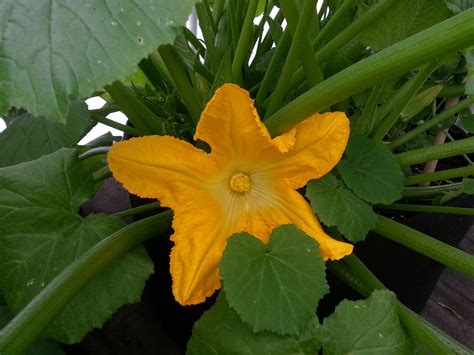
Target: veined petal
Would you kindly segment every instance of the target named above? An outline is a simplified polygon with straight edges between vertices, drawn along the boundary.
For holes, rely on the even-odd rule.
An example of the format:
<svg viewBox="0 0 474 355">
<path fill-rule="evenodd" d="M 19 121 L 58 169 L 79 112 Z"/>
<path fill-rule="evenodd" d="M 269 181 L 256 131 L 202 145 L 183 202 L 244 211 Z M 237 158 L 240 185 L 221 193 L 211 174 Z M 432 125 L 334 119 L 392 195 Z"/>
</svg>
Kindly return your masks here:
<svg viewBox="0 0 474 355">
<path fill-rule="evenodd" d="M 259 162 L 268 160 L 267 156 L 280 152 L 288 151 L 294 145 L 294 132 L 286 134 L 275 140 L 272 139 L 267 129 L 261 121 L 250 97 L 247 91 L 234 84 L 223 84 L 216 92 L 205 108 L 199 120 L 194 138 L 202 140 L 209 144 L 213 155 L 222 156 L 230 160 L 238 160 L 243 157 L 249 162 L 250 160 Z"/>
<path fill-rule="evenodd" d="M 251 216 L 246 222 L 245 230 L 259 237 L 265 242 L 267 241 L 272 229 L 282 224 L 294 224 L 308 235 L 317 240 L 320 246 L 320 252 L 324 259 L 338 260 L 352 253 L 353 245 L 333 239 L 325 233 L 305 199 L 297 192 L 285 187 L 271 187 L 267 185 L 262 188 L 255 187 L 250 194 L 249 203 L 251 206 Z"/>
<path fill-rule="evenodd" d="M 201 303 L 222 286 L 219 274 L 219 265 L 228 238 L 234 233 L 242 230 L 242 214 L 237 194 L 223 192 L 222 201 L 217 202 L 208 195 L 197 192 L 198 196 L 193 196 L 193 202 L 178 207 L 175 211 L 175 216 L 173 220 L 173 227 L 175 231 L 171 238 L 175 244 L 171 251 L 170 262 L 170 270 L 173 280 L 173 293 L 177 302 L 183 305 L 189 305 Z"/>
<path fill-rule="evenodd" d="M 294 127 L 295 132 L 295 142 L 293 148 L 285 153 L 275 156 L 275 160 L 266 166 L 262 166 L 260 172 L 271 172 L 273 177 L 278 180 L 284 180 L 291 189 L 297 189 L 306 185 L 309 180 L 320 178 L 330 171 L 339 161 L 346 147 L 350 132 L 349 121 L 345 114 L 341 112 L 335 112 L 331 113 L 314 114 Z"/>
<path fill-rule="evenodd" d="M 189 199 L 192 199 L 196 190 L 204 190 L 213 184 L 212 178 L 218 174 L 216 165 L 209 155 L 186 142 L 169 136 L 145 136 L 147 137 L 135 138 L 114 144 L 108 154 L 109 167 L 116 179 L 123 184 L 128 191 L 142 197 L 159 199 L 163 205 L 173 208 Z"/>
</svg>

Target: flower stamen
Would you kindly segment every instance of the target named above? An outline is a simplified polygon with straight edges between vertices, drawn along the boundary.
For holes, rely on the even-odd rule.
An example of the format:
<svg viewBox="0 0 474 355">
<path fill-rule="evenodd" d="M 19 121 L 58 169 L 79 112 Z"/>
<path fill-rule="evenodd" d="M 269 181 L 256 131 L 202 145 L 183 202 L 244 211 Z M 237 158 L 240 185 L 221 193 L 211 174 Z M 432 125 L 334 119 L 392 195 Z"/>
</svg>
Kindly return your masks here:
<svg viewBox="0 0 474 355">
<path fill-rule="evenodd" d="M 246 174 L 242 173 L 238 173 L 234 175 L 233 175 L 230 180 L 230 185 L 231 189 L 237 192 L 249 192 L 251 188 L 251 183 L 250 179 Z"/>
</svg>

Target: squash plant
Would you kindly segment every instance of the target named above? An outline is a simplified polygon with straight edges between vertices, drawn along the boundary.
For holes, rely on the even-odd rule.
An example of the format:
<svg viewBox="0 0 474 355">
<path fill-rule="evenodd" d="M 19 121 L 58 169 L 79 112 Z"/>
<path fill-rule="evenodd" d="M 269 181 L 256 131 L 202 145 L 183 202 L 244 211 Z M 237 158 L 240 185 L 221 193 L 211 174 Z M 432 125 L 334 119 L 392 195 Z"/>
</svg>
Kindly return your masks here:
<svg viewBox="0 0 474 355">
<path fill-rule="evenodd" d="M 445 206 L 452 198 L 473 193 L 474 166 L 468 157 L 458 166 L 435 172 L 435 160 L 474 153 L 474 137 L 442 143 L 457 114 L 470 130 L 472 117 L 468 110 L 474 103 L 474 10 L 472 1 L 447 0 L 323 0 L 295 0 L 175 1 L 166 0 L 104 1 L 3 0 L 0 5 L 0 111 L 8 127 L 0 134 L 0 271 L 1 314 L 0 354 L 62 354 L 60 344 L 78 343 L 94 327 L 100 327 L 122 305 L 139 301 L 144 284 L 155 268 L 142 243 L 151 238 L 168 238 L 174 233 L 170 269 L 176 301 L 185 307 L 202 302 L 220 289 L 216 302 L 196 323 L 186 351 L 190 354 L 227 353 L 255 354 L 380 352 L 387 353 L 467 353 L 471 351 L 404 306 L 357 257 L 357 249 L 370 231 L 381 238 L 387 238 L 474 278 L 474 256 L 393 220 L 390 211 L 474 214 L 472 209 Z M 161 200 L 111 215 L 99 214 L 81 215 L 80 209 L 112 174 L 133 194 Z M 360 294 L 361 301 L 342 300 L 332 315 L 320 320 L 316 315 L 318 302 L 329 292 L 326 272 L 335 275 Z M 85 146 L 76 145 L 97 121 L 123 131 L 129 139 L 119 143 L 106 135 Z M 194 7 L 202 35 L 201 39 L 183 25 Z M 88 110 L 83 100 L 100 94 L 107 102 L 101 109 Z M 117 110 L 127 114 L 126 126 L 106 117 Z M 126 225 L 124 218 L 145 213 L 149 216 Z"/>
</svg>

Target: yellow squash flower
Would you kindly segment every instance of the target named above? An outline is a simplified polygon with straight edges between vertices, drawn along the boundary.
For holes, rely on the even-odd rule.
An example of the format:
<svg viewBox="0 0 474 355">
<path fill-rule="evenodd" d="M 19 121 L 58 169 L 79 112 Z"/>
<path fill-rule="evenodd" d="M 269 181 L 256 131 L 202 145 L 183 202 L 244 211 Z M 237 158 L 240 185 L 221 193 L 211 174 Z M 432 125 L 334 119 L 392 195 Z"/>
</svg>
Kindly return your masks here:
<svg viewBox="0 0 474 355">
<path fill-rule="evenodd" d="M 309 180 L 320 178 L 331 170 L 340 159 L 346 146 L 349 134 L 349 122 L 344 113 L 337 112 L 312 115 L 285 134 L 272 139 L 259 117 L 248 92 L 232 84 L 226 84 L 219 88 L 202 113 L 194 138 L 207 142 L 211 148 L 211 152 L 207 153 L 182 140 L 167 136 L 146 136 L 114 144 L 108 155 L 109 166 L 114 176 L 128 191 L 142 197 L 159 199 L 162 205 L 172 208 L 174 212 L 172 240 L 175 244 L 171 251 L 170 270 L 173 280 L 173 292 L 176 300 L 184 306 L 202 302 L 220 288 L 219 263 L 228 238 L 234 233 L 245 231 L 259 238 L 266 243 L 273 228 L 283 224 L 294 224 L 319 242 L 321 255 L 326 259 L 339 259 L 352 253 L 352 245 L 332 239 L 324 232 L 305 199 L 295 190 L 306 185 Z"/>
</svg>

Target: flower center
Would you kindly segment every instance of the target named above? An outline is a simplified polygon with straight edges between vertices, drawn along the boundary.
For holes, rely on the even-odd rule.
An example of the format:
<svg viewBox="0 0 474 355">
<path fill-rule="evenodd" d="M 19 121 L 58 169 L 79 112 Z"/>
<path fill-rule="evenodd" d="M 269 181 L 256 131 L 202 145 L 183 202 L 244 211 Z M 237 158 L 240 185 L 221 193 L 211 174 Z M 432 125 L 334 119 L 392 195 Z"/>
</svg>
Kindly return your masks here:
<svg viewBox="0 0 474 355">
<path fill-rule="evenodd" d="M 250 179 L 246 174 L 242 173 L 238 173 L 234 175 L 233 175 L 230 180 L 230 185 L 231 189 L 237 192 L 249 192 L 251 187 L 251 183 Z"/>
</svg>

